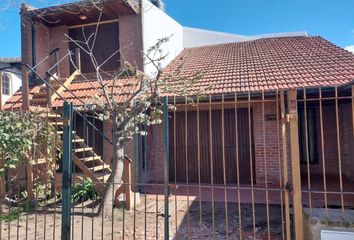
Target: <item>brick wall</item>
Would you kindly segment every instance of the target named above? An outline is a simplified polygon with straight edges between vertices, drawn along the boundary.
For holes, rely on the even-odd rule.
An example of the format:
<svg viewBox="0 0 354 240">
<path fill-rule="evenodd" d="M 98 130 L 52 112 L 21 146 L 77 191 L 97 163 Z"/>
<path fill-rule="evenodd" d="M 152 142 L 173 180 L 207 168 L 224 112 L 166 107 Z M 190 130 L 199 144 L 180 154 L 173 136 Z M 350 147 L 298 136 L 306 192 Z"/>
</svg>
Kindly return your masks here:
<svg viewBox="0 0 354 240">
<path fill-rule="evenodd" d="M 64 35 L 68 35 L 68 30 L 66 26 L 57 26 L 59 27 L 54 27 L 50 28 L 50 49 L 51 51 L 55 49 L 55 48 L 59 48 L 58 59 L 59 60 L 63 57 L 68 53 L 69 45 L 68 38 Z M 59 67 L 60 77 L 66 77 L 70 76 L 70 60 L 71 59 L 67 58 L 65 60 L 60 63 Z M 54 63 L 54 55 L 53 55 L 50 60 L 51 67 Z"/>
<path fill-rule="evenodd" d="M 137 66 L 138 70 L 143 70 L 143 62 L 142 53 L 143 49 L 142 28 L 142 22 L 141 15 L 131 15 L 127 16 L 123 16 L 119 18 L 119 37 L 121 52 L 121 66 L 124 62 L 128 62 L 134 66 Z"/>
<path fill-rule="evenodd" d="M 48 55 L 50 51 L 49 44 L 49 31 L 48 27 L 47 27 L 42 24 L 38 22 L 35 22 L 36 42 L 35 44 L 36 48 L 35 47 L 36 53 L 36 64 L 37 64 L 44 58 Z M 44 61 L 44 62 L 40 64 L 37 68 L 37 73 L 39 73 L 42 78 L 46 78 L 46 72 L 50 67 L 50 62 L 48 61 Z"/>
<path fill-rule="evenodd" d="M 282 168 L 282 142 L 281 133 L 280 108 L 279 106 L 278 124 L 276 118 L 277 106 L 277 102 L 269 102 L 264 104 L 264 113 L 263 111 L 263 107 L 261 103 L 252 105 L 253 113 L 253 122 L 255 157 L 256 179 L 256 185 L 265 185 L 266 175 L 268 184 L 279 184 L 280 178 L 279 172 Z M 262 123 L 264 118 L 264 124 Z"/>
<path fill-rule="evenodd" d="M 283 171 L 281 125 L 280 116 L 279 117 L 279 124 L 274 118 L 270 119 L 265 116 L 271 115 L 276 116 L 277 106 L 275 102 L 264 104 L 265 126 L 265 135 L 263 129 L 263 111 L 261 103 L 255 103 L 251 105 L 253 126 L 255 163 L 255 178 L 257 186 L 263 186 L 265 183 L 265 173 L 267 173 L 268 186 L 278 186 L 283 175 Z M 343 130 L 340 130 L 342 165 L 343 176 L 349 179 L 354 179 L 354 144 L 352 132 L 352 119 L 351 104 L 340 105 L 340 125 Z M 323 106 L 324 142 L 326 170 L 326 174 L 338 177 L 339 168 L 337 144 L 337 139 L 335 123 L 335 106 Z M 163 169 L 164 165 L 163 144 L 163 124 L 150 127 L 148 138 L 148 169 L 150 182 L 159 182 L 163 181 Z M 314 178 L 322 175 L 322 168 L 323 166 L 319 128 L 319 117 L 316 124 L 317 140 L 319 145 L 318 150 L 319 164 L 310 164 L 310 171 Z M 291 180 L 290 143 L 289 129 L 287 126 L 287 142 L 288 174 Z M 302 163 L 301 168 L 303 178 L 303 182 L 307 183 L 307 165 Z M 265 169 L 265 159 L 267 167 Z M 279 141 L 276 137 L 279 136 Z"/>
<path fill-rule="evenodd" d="M 148 182 L 163 182 L 164 178 L 164 132 L 163 121 L 161 124 L 150 126 L 148 130 L 147 143 L 147 174 L 146 178 Z"/>
<path fill-rule="evenodd" d="M 142 30 L 142 26 L 141 24 L 142 20 L 140 15 L 129 15 L 119 17 L 119 42 L 121 49 L 121 61 L 122 65 L 126 61 L 135 66 L 140 70 L 143 70 L 143 60 L 142 53 L 143 47 Z M 36 35 L 36 59 L 37 63 L 52 50 L 59 47 L 59 59 L 68 53 L 69 46 L 69 42 L 65 34 L 68 34 L 68 28 L 65 26 L 50 27 L 50 29 L 41 23 L 37 22 L 35 23 Z M 21 27 L 22 52 L 22 56 L 25 62 L 32 64 L 31 28 L 30 24 L 23 23 Z M 68 77 L 70 74 L 70 61 L 67 57 L 60 65 L 60 73 L 61 77 Z M 54 64 L 54 55 L 49 60 L 39 66 L 38 70 L 41 76 L 45 76 L 45 71 Z"/>
<path fill-rule="evenodd" d="M 277 125 L 277 121 L 273 119 L 271 120 L 265 121 L 265 139 L 263 135 L 262 114 L 263 112 L 261 104 L 252 104 L 251 108 L 252 108 L 253 133 L 254 137 L 253 142 L 254 148 L 255 168 L 256 175 L 253 177 L 258 185 L 265 185 L 265 174 L 267 171 L 268 184 L 279 184 L 280 179 L 279 170 L 283 168 L 279 168 L 279 159 L 282 163 L 282 157 L 281 122 Z M 148 160 L 149 181 L 154 182 L 163 182 L 164 162 L 163 128 L 163 123 L 149 128 L 148 139 Z M 276 113 L 276 103 L 265 103 L 265 115 Z M 267 169 L 265 168 L 264 159 L 266 159 Z M 278 143 L 277 138 L 278 132 L 280 137 Z M 279 125 L 279 131 L 276 130 Z M 280 151 L 278 155 L 278 147 Z M 265 147 L 265 155 L 264 152 L 264 145 Z"/>
<path fill-rule="evenodd" d="M 354 180 L 354 133 L 353 129 L 354 127 L 352 104 L 348 103 L 340 105 L 339 111 L 341 122 L 340 120 L 341 138 L 342 169 L 344 175 L 347 179 Z"/>
</svg>

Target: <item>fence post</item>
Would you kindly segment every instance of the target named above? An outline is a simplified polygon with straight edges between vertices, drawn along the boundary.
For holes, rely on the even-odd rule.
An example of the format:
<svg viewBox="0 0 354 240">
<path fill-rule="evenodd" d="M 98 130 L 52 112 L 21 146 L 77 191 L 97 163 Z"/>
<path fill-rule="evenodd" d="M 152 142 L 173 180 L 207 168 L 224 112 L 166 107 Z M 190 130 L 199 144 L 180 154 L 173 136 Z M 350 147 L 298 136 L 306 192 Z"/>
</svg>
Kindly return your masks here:
<svg viewBox="0 0 354 240">
<path fill-rule="evenodd" d="M 62 174 L 62 213 L 61 240 L 70 240 L 71 212 L 71 199 L 72 167 L 72 120 L 73 108 L 72 104 L 65 102 L 64 105 L 64 117 L 63 140 L 63 154 L 62 163 L 63 167 Z"/>
<path fill-rule="evenodd" d="M 281 134 L 282 142 L 282 146 L 283 168 L 283 186 L 287 185 L 289 181 L 288 172 L 288 166 L 287 145 L 287 134 L 286 127 L 287 129 L 286 114 L 285 103 L 284 90 L 280 90 L 280 97 L 281 117 L 282 121 L 281 122 L 281 128 L 282 136 Z M 291 238 L 290 215 L 290 206 L 289 193 L 288 189 L 285 189 L 284 194 L 285 213 L 286 235 L 286 240 L 290 240 Z"/>
<path fill-rule="evenodd" d="M 290 125 L 290 143 L 291 161 L 293 192 L 293 204 L 294 218 L 295 234 L 296 240 L 303 240 L 303 210 L 302 206 L 301 185 L 300 165 L 299 148 L 298 123 L 297 100 L 297 91 L 294 89 L 288 91 L 288 102 L 289 116 L 288 114 Z"/>
<path fill-rule="evenodd" d="M 168 123 L 169 125 L 168 112 L 168 97 L 164 97 L 163 99 L 163 103 L 164 129 L 164 183 L 165 187 L 164 192 L 164 239 L 167 240 L 169 239 L 169 128 Z"/>
</svg>

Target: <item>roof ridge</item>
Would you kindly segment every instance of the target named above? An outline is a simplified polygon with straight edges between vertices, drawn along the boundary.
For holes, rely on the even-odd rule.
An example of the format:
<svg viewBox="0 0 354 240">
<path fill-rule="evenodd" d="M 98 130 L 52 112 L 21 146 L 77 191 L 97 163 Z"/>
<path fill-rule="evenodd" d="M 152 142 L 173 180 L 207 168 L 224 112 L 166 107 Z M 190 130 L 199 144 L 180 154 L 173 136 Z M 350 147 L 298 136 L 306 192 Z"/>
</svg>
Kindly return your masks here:
<svg viewBox="0 0 354 240">
<path fill-rule="evenodd" d="M 212 47 L 217 46 L 240 44 L 244 44 L 250 42 L 260 41 L 273 39 L 277 39 L 294 38 L 320 38 L 325 39 L 318 35 L 312 36 L 313 35 L 308 35 L 306 36 L 282 36 L 268 37 L 251 39 L 243 41 L 232 42 L 226 43 L 219 43 L 207 45 L 200 46 L 194 47 L 184 48 L 184 50 L 189 49 L 195 49 Z"/>
</svg>

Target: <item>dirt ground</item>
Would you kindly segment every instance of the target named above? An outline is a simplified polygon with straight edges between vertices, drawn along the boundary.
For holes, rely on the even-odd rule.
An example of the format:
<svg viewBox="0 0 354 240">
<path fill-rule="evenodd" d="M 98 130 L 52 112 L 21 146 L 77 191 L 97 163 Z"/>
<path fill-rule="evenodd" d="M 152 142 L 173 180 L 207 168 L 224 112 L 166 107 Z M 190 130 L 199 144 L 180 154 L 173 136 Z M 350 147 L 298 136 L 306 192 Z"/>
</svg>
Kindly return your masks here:
<svg viewBox="0 0 354 240">
<path fill-rule="evenodd" d="M 230 239 L 239 239 L 240 234 L 239 217 L 241 217 L 242 239 L 256 239 L 268 239 L 267 213 L 265 205 L 255 204 L 255 218 L 253 222 L 252 204 L 241 204 L 241 214 L 239 214 L 237 203 L 228 203 L 227 206 L 221 202 L 214 203 L 208 202 L 191 201 L 179 200 L 171 196 L 169 204 L 169 216 L 170 239 L 226 239 L 227 234 Z M 71 239 L 163 239 L 164 231 L 164 203 L 162 199 L 150 196 L 141 196 L 141 202 L 134 210 L 128 211 L 121 209 L 115 209 L 113 220 L 104 218 L 101 213 L 98 214 L 98 207 L 88 203 L 78 204 L 73 209 Z M 61 209 L 59 205 L 56 207 L 38 208 L 37 211 L 21 214 L 19 218 L 9 222 L 2 221 L 1 226 L 0 239 L 60 239 L 61 233 Z M 279 205 L 269 205 L 269 232 L 272 239 L 282 239 L 281 209 Z M 3 205 L 3 212 L 9 211 L 7 207 Z"/>
</svg>

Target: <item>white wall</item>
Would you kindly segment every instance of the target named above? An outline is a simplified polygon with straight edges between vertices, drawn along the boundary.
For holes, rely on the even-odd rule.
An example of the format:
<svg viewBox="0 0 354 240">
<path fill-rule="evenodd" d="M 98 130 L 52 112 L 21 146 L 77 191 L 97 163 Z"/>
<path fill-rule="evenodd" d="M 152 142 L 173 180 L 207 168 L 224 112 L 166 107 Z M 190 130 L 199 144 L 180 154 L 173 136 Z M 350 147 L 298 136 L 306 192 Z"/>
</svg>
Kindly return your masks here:
<svg viewBox="0 0 354 240">
<path fill-rule="evenodd" d="M 187 48 L 197 47 L 201 46 L 217 44 L 230 43 L 235 42 L 248 41 L 253 39 L 254 38 L 248 36 L 219 32 L 201 29 L 186 27 L 185 26 L 183 30 L 184 34 L 184 47 Z"/>
<path fill-rule="evenodd" d="M 184 27 L 183 31 L 184 37 L 184 48 L 188 48 L 197 47 L 216 44 L 220 44 L 238 42 L 249 41 L 258 39 L 263 38 L 282 37 L 297 36 L 307 36 L 307 32 L 294 32 L 274 33 L 255 35 L 242 35 L 213 31 L 188 27 Z"/>
<path fill-rule="evenodd" d="M 166 37 L 171 37 L 169 41 L 161 47 L 163 50 L 162 54 L 168 54 L 163 63 L 161 64 L 163 68 L 170 63 L 183 49 L 183 27 L 177 22 L 169 16 L 164 12 L 159 9 L 147 0 L 143 0 L 143 14 L 142 18 L 143 24 L 143 45 L 144 53 L 146 53 L 149 48 L 157 43 L 159 39 Z M 152 64 L 147 64 L 144 68 L 144 73 L 153 75 L 156 73 L 155 69 Z M 149 63 L 146 59 L 144 63 Z"/>
<path fill-rule="evenodd" d="M 10 95 L 3 95 L 2 93 L 2 101 L 3 105 L 17 90 L 19 90 L 22 85 L 21 71 L 17 68 L 12 67 L 12 68 L 6 68 L 10 66 L 8 65 L 10 64 L 0 64 L 0 69 L 4 69 L 3 71 L 1 72 L 4 74 L 8 74 L 10 77 L 10 82 L 11 80 L 10 87 Z"/>
</svg>

